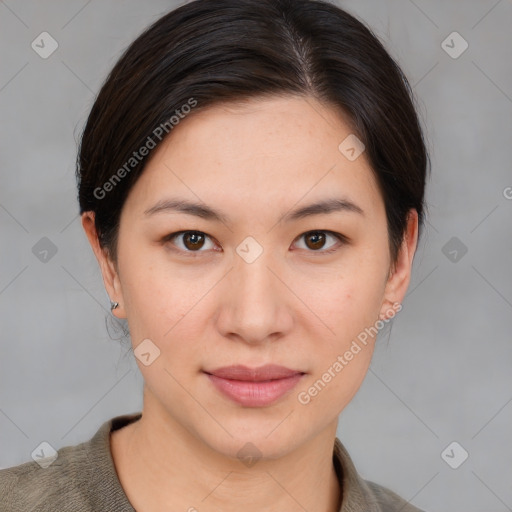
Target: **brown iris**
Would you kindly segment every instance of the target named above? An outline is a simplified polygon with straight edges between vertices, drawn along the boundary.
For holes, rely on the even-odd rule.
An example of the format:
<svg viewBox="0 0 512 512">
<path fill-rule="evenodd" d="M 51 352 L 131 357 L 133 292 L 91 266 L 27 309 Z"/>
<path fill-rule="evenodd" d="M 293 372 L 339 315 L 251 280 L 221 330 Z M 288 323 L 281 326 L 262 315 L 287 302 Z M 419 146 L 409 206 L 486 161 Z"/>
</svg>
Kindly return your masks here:
<svg viewBox="0 0 512 512">
<path fill-rule="evenodd" d="M 325 234 L 321 232 L 311 232 L 304 235 L 306 242 L 306 244 L 309 248 L 314 249 L 320 249 L 324 246 L 325 242 Z M 308 244 L 308 241 L 311 241 L 311 245 Z"/>
<path fill-rule="evenodd" d="M 204 234 L 196 232 L 184 232 L 183 235 L 183 242 L 185 246 L 188 250 L 200 249 L 204 244 L 205 238 Z"/>
</svg>

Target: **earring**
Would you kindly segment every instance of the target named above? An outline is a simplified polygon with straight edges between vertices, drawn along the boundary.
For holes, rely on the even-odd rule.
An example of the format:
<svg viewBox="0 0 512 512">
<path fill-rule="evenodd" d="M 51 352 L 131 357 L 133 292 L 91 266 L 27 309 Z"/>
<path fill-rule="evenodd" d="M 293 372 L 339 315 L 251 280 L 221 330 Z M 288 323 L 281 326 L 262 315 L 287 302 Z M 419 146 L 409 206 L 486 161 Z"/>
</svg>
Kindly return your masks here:
<svg viewBox="0 0 512 512">
<path fill-rule="evenodd" d="M 119 305 L 119 303 L 117 302 L 112 302 L 111 300 L 111 311 L 112 311 L 118 307 Z"/>
</svg>

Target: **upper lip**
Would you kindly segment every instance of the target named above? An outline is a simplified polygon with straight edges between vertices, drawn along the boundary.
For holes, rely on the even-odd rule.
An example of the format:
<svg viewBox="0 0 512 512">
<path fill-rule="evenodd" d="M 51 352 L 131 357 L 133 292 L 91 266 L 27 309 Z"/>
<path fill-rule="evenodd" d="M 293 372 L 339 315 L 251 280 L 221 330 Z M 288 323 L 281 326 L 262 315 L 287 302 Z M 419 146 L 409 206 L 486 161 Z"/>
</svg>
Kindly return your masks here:
<svg viewBox="0 0 512 512">
<path fill-rule="evenodd" d="M 262 381 L 286 378 L 297 374 L 301 374 L 305 372 L 295 370 L 279 365 L 270 364 L 254 368 L 252 368 L 242 365 L 238 365 L 223 367 L 210 371 L 206 371 L 206 373 L 214 375 L 217 377 L 235 380 L 246 381 Z"/>
</svg>

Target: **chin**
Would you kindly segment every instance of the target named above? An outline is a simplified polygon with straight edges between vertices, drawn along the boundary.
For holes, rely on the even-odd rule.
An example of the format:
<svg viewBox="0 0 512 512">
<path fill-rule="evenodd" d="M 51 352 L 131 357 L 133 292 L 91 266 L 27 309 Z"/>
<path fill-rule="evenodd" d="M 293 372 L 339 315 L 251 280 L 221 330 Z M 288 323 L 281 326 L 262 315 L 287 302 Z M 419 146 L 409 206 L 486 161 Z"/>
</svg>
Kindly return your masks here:
<svg viewBox="0 0 512 512">
<path fill-rule="evenodd" d="M 196 432 L 196 436 L 214 451 L 226 457 L 237 459 L 243 463 L 243 459 L 279 459 L 295 449 L 299 445 L 313 435 L 313 432 L 307 432 L 302 424 L 300 429 L 291 420 L 293 414 L 289 412 L 259 418 L 253 414 L 245 417 L 238 411 L 230 421 L 225 417 L 216 417 L 223 427 L 213 429 L 210 423 L 204 431 L 202 424 Z M 246 465 L 250 468 L 250 463 Z"/>
</svg>

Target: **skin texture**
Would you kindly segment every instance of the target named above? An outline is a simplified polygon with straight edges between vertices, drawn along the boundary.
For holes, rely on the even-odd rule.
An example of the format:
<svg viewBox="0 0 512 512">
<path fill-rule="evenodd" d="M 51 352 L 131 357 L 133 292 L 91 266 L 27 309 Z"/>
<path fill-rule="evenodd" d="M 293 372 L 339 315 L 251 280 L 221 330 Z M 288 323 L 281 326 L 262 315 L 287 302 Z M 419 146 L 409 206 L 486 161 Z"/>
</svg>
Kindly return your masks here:
<svg viewBox="0 0 512 512">
<path fill-rule="evenodd" d="M 371 339 L 308 404 L 299 403 L 298 394 L 313 385 L 351 345 L 361 332 L 393 313 L 392 305 L 402 301 L 409 283 L 418 230 L 416 211 L 412 210 L 396 265 L 391 265 L 384 203 L 364 153 L 352 163 L 337 148 L 351 132 L 339 113 L 315 100 L 290 96 L 251 100 L 242 104 L 218 105 L 188 116 L 175 127 L 162 146 L 156 148 L 141 177 L 130 192 L 121 214 L 116 266 L 99 247 L 92 212 L 83 213 L 82 224 L 98 260 L 109 297 L 121 305 L 112 314 L 128 320 L 133 347 L 149 338 L 161 352 L 149 367 L 136 360 L 145 381 L 143 416 L 139 421 L 111 434 L 112 453 L 120 480 L 131 503 L 139 510 L 192 510 L 297 511 L 298 504 L 308 510 L 339 511 L 341 495 L 331 458 L 339 415 L 358 390 L 370 364 L 375 339 Z M 271 362 L 307 373 L 297 387 L 273 404 L 263 407 L 243 407 L 217 392 L 203 371 L 233 364 L 255 367 Z M 229 220 L 224 223 L 170 210 L 149 216 L 143 213 L 160 200 L 173 197 L 202 203 L 222 212 Z M 302 206 L 328 198 L 345 198 L 357 204 L 365 214 L 348 211 L 319 214 L 288 222 L 278 222 L 280 216 Z M 249 264 L 235 250 L 250 235 L 264 250 L 256 260 Z M 261 452 L 261 459 L 250 468 L 240 462 L 236 453 L 249 441 Z M 183 230 L 199 231 L 207 235 L 202 244 L 181 235 L 165 241 L 164 236 Z M 349 240 L 344 244 L 327 232 L 323 243 L 304 235 L 309 231 L 328 231 L 344 235 Z"/>
</svg>

